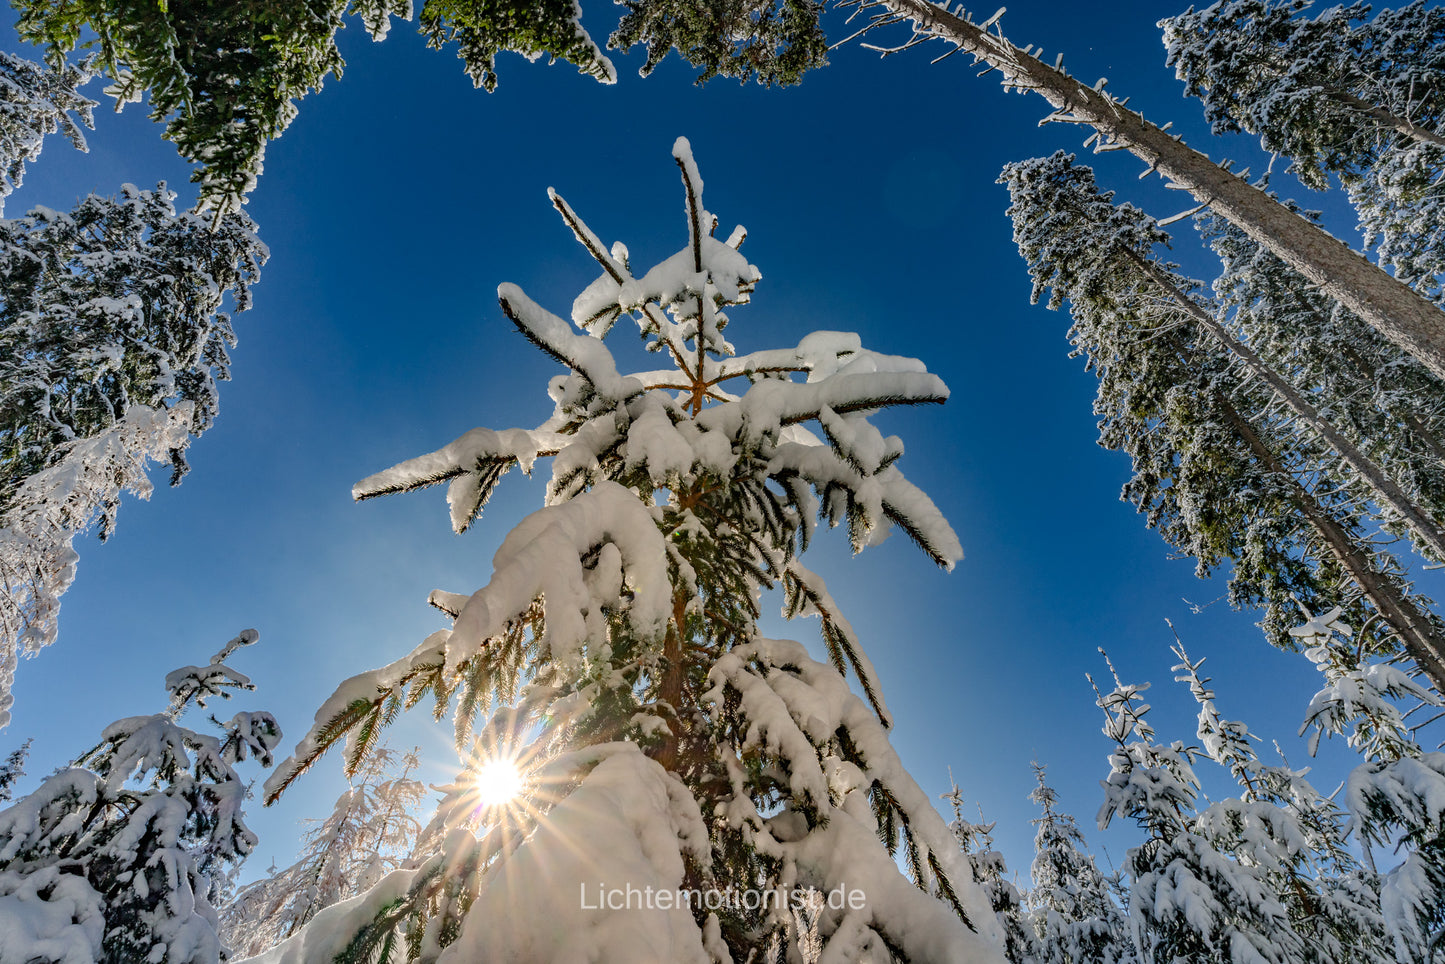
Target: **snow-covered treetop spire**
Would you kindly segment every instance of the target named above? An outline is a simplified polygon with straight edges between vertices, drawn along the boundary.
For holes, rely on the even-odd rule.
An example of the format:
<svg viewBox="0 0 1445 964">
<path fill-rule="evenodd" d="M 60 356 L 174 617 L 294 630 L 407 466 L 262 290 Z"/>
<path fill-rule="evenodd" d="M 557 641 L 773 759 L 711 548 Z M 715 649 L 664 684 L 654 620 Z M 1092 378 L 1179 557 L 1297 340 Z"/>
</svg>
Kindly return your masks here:
<svg viewBox="0 0 1445 964">
<path fill-rule="evenodd" d="M 1154 742 L 1155 730 L 1145 719 L 1151 707 L 1139 696 L 1150 684 L 1124 684 L 1109 662 L 1116 688 L 1104 695 L 1088 676 L 1106 720 L 1103 731 L 1116 745 L 1110 755 L 1111 773 L 1102 784 L 1106 797 L 1097 817 L 1098 828 L 1106 829 L 1116 813 L 1128 816 L 1153 835 L 1167 840 L 1186 830 L 1200 786 L 1191 766 L 1199 751 L 1176 740 L 1168 746 Z"/>
<path fill-rule="evenodd" d="M 1210 685 L 1212 679 L 1199 673 L 1206 658 L 1191 659 L 1175 631 L 1175 643 L 1170 650 L 1182 661 L 1172 667 L 1176 681 L 1185 683 L 1199 706 L 1196 732 L 1206 755 L 1228 769 L 1242 788 L 1244 800 L 1257 800 L 1261 794 L 1256 784 L 1262 766 L 1250 742 L 1252 736 L 1244 722 L 1222 719 L 1215 702 L 1216 694 Z"/>
<path fill-rule="evenodd" d="M 472 430 L 443 448 L 357 482 L 352 495 L 364 499 L 447 482 L 453 528 L 462 532 L 476 519 L 502 475 L 515 464 L 529 474 L 538 457 L 553 457 L 546 510 L 523 522 L 505 541 L 495 559 L 496 571 L 510 573 L 469 597 L 435 592 L 431 603 L 456 617 L 455 629 L 436 634 L 403 661 L 351 680 L 318 712 L 317 725 L 267 789 L 274 795 L 344 731 L 333 726 L 353 701 L 362 716 L 379 710 L 388 694 L 429 666 L 450 674 L 478 655 L 493 635 L 521 632 L 523 614 L 547 615 L 541 638 L 548 656 L 570 662 L 596 634 L 614 582 L 589 575 L 595 567 L 614 568 L 631 594 L 624 616 L 630 632 L 653 639 L 684 614 L 707 609 L 701 598 L 712 579 L 733 579 L 749 612 L 706 614 L 720 635 L 738 637 L 737 626 L 757 617 L 754 587 L 783 582 L 791 615 L 822 615 L 826 644 L 837 668 L 852 667 L 881 719 L 887 719 L 871 668 L 821 582 L 792 556 L 811 539 L 815 516 L 847 527 L 855 551 L 882 539 L 896 524 L 939 564 L 949 568 L 963 555 L 957 537 L 935 505 L 896 468 L 904 444 L 874 428 L 868 417 L 883 406 L 943 402 L 948 388 L 917 360 L 871 352 L 852 333 L 813 332 L 794 347 L 738 355 L 722 335 L 729 307 L 746 303 L 760 273 L 738 252 L 747 232 L 736 227 L 723 242 L 713 237 L 718 220 L 702 206 L 703 182 L 685 137 L 672 147 L 685 189 L 688 245 L 641 275 L 634 273 L 625 244 L 607 245 L 554 190 L 548 193 L 564 221 L 603 271 L 573 302 L 570 325 L 510 283 L 498 287 L 501 310 L 531 342 L 570 369 L 550 382 L 553 415 L 535 429 Z M 669 369 L 623 375 L 603 340 L 625 314 L 633 318 L 648 347 L 673 362 Z M 653 495 L 661 489 L 679 505 L 663 513 L 667 549 L 655 545 Z M 695 539 L 717 551 L 705 564 L 677 547 Z M 349 757 L 360 760 L 370 738 L 349 746 Z M 470 736 L 470 723 L 458 719 L 459 746 Z M 734 513 L 749 520 L 745 528 L 724 521 Z M 822 438 L 801 425 L 816 422 Z"/>
<path fill-rule="evenodd" d="M 1383 661 L 1372 662 L 1353 641 L 1354 630 L 1344 622 L 1339 607 L 1318 615 L 1306 614 L 1306 621 L 1291 632 L 1324 678 L 1324 687 L 1312 698 L 1299 733 L 1313 729 L 1308 747 L 1313 755 L 1322 736 L 1343 734 L 1348 744 L 1370 761 L 1383 763 L 1422 755 L 1397 701 L 1409 699 L 1436 706 L 1440 700 L 1430 689 L 1410 677 L 1402 668 Z"/>
<path fill-rule="evenodd" d="M 704 609 L 709 581 L 733 581 L 744 611 L 707 614 L 718 634 L 738 637 L 737 627 L 757 617 L 754 588 L 783 582 L 792 614 L 823 616 L 825 642 L 837 668 L 852 668 L 881 719 L 887 718 L 868 662 L 819 579 L 792 557 L 811 540 L 815 517 L 846 525 L 856 552 L 899 526 L 940 565 L 950 569 L 963 551 L 941 511 L 896 468 L 903 442 L 876 429 L 867 417 L 885 406 L 943 402 L 949 390 L 917 360 L 867 351 L 852 332 L 813 331 L 795 347 L 739 355 L 723 336 L 729 307 L 746 303 L 761 273 L 737 252 L 747 233 L 739 226 L 723 242 L 713 236 L 718 220 L 702 206 L 702 181 L 687 140 L 680 136 L 671 150 L 682 177 L 688 233 L 687 247 L 638 275 L 623 243 L 608 246 L 554 190 L 551 204 L 603 271 L 573 302 L 571 325 L 510 284 L 497 288 L 501 309 L 527 339 L 570 369 L 549 384 L 553 415 L 535 429 L 474 429 L 447 446 L 361 480 L 352 491 L 358 500 L 447 482 L 452 524 L 459 533 L 473 523 L 499 480 L 515 464 L 528 474 L 539 457 L 553 457 L 546 509 L 514 530 L 496 555 L 496 571 L 510 573 L 472 596 L 434 592 L 431 603 L 458 618 L 454 629 L 434 635 L 403 661 L 350 681 L 323 707 L 293 762 L 278 769 L 268 792 L 277 793 L 345 730 L 333 726 L 353 700 L 363 716 L 380 710 L 388 695 L 428 666 L 450 674 L 475 657 L 495 633 L 519 633 L 523 613 L 547 614 L 540 641 L 551 658 L 573 660 L 589 637 L 596 637 L 614 582 L 588 576 L 594 567 L 617 568 L 631 597 L 623 616 L 631 633 L 655 638 L 684 614 Z M 673 361 L 669 369 L 623 374 L 603 340 L 623 315 L 633 318 L 648 347 Z M 647 509 L 660 489 L 678 504 L 663 512 L 667 550 L 652 545 L 659 510 Z M 681 541 L 709 542 L 708 562 L 680 550 Z M 347 748 L 351 759 L 362 759 L 368 739 Z M 470 725 L 457 718 L 460 745 L 470 737 Z M 747 517 L 747 527 L 725 522 L 727 516 Z M 801 426 L 814 421 L 822 438 Z"/>
<path fill-rule="evenodd" d="M 918 361 L 867 351 L 855 333 L 814 332 L 792 347 L 741 354 L 723 337 L 730 309 L 746 302 L 761 273 L 740 254 L 742 228 L 718 241 L 687 141 L 672 150 L 685 187 L 686 246 L 647 271 L 635 271 L 625 245 L 607 245 L 555 191 L 552 202 L 602 272 L 573 302 L 569 323 L 511 284 L 498 288 L 502 311 L 530 341 L 568 369 L 548 384 L 553 414 L 535 429 L 474 429 L 448 446 L 365 479 L 353 491 L 361 499 L 447 481 L 454 528 L 469 526 L 506 469 L 552 459 L 545 504 L 504 538 L 489 583 L 470 595 L 435 591 L 430 600 L 455 621 L 392 664 L 347 680 L 319 710 L 315 726 L 265 786 L 270 799 L 343 738 L 353 769 L 396 713 L 431 693 L 441 717 L 456 703 L 455 732 L 464 765 L 506 749 L 524 772 L 522 800 L 480 838 L 449 822 L 465 808 L 464 777 L 442 809 L 440 832 L 423 834 L 416 871 L 399 871 L 362 899 L 373 913 L 356 945 L 331 942 L 327 911 L 278 950 L 278 961 L 345 954 L 358 962 L 380 947 L 405 915 L 417 960 L 430 960 L 453 940 L 467 960 L 563 959 L 571 951 L 522 952 L 559 939 L 600 959 L 650 959 L 665 945 L 671 960 L 745 960 L 812 942 L 791 914 L 775 907 L 653 918 L 592 941 L 595 916 L 559 928 L 558 916 L 579 914 L 559 861 L 598 886 L 595 850 L 605 839 L 611 878 L 635 886 L 785 886 L 827 893 L 844 884 L 867 890 L 868 909 L 824 914 L 815 928 L 829 958 L 989 959 L 998 927 L 948 829 L 889 743 L 881 689 L 859 641 L 820 578 L 799 562 L 818 518 L 846 526 L 855 552 L 899 526 L 945 568 L 962 556 L 957 538 L 935 505 L 897 469 L 903 443 L 878 431 L 869 418 L 886 406 L 943 402 L 948 389 Z M 818 662 L 796 641 L 765 638 L 758 629 L 762 591 L 781 586 L 785 616 L 819 616 L 828 662 Z M 603 340 L 624 316 L 634 319 L 646 345 L 671 364 L 656 371 L 624 372 Z M 547 893 L 531 892 L 520 906 L 508 886 L 542 872 Z M 912 882 L 897 872 L 901 852 Z"/>
</svg>

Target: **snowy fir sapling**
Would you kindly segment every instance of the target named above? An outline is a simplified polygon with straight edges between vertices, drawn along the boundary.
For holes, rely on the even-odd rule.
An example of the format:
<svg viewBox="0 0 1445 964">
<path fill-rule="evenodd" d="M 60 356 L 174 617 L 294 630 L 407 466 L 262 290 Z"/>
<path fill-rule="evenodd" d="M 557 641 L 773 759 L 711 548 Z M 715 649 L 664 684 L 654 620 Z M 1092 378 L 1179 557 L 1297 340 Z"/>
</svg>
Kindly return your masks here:
<svg viewBox="0 0 1445 964">
<path fill-rule="evenodd" d="M 168 705 L 162 713 L 119 720 L 104 729 L 100 743 L 45 780 L 40 787 L 0 813 L 0 963 L 14 964 L 148 961 L 152 964 L 214 964 L 221 956 L 213 897 L 216 881 L 253 850 L 257 837 L 244 825 L 242 808 L 249 789 L 233 767 L 249 757 L 268 767 L 281 734 L 274 718 L 266 712 L 240 712 L 224 723 L 210 716 L 220 735 L 203 734 L 180 724 L 183 713 L 233 689 L 254 689 L 248 678 L 224 662 L 236 649 L 256 642 L 257 632 L 248 629 L 229 642 L 206 666 L 185 666 L 166 675 Z"/>
<path fill-rule="evenodd" d="M 217 221 L 174 210 L 175 195 L 162 184 L 152 191 L 125 185 L 117 198 L 87 196 L 69 215 L 39 206 L 24 217 L 0 220 L 0 577 L 10 590 L 0 599 L 0 726 L 8 720 L 16 658 L 54 642 L 59 598 L 76 574 L 73 539 L 99 521 L 102 538 L 112 531 L 122 491 L 148 496 L 147 462 L 164 459 L 173 465 L 172 484 L 187 470 L 184 453 L 189 441 L 211 425 L 218 410 L 217 380 L 228 379 L 228 348 L 236 343 L 229 312 L 221 310 L 229 295 L 231 311 L 245 311 L 267 251 L 248 217 L 233 214 Z"/>
<path fill-rule="evenodd" d="M 1311 787 L 1304 772 L 1262 762 L 1254 751 L 1254 737 L 1243 722 L 1222 719 L 1209 678 L 1199 673 L 1205 659 L 1192 660 L 1176 636 L 1176 681 L 1186 684 L 1199 707 L 1196 734 L 1204 755 L 1231 773 L 1240 795 L 1213 802 L 1200 814 L 1195 828 L 1222 856 L 1251 871 L 1285 909 L 1293 940 L 1280 939 L 1295 956 L 1282 959 L 1309 962 L 1369 961 L 1383 964 L 1391 958 L 1384 916 L 1380 913 L 1379 878 L 1363 872 L 1345 848 L 1340 810 Z M 1398 669 L 1385 667 L 1403 679 Z M 1411 683 L 1413 692 L 1426 693 Z"/>
<path fill-rule="evenodd" d="M 1008 869 L 1003 855 L 995 849 L 992 834 L 995 822 L 984 823 L 980 807 L 979 823 L 972 822 L 963 817 L 962 794 L 956 782 L 951 782 L 950 791 L 942 796 L 950 805 L 954 817 L 949 827 L 972 870 L 974 880 L 981 886 L 988 898 L 1004 937 L 1004 949 L 1007 960 L 1017 962 L 1038 960 L 1040 950 L 1039 942 L 1025 918 L 1023 899 L 1017 887 L 1007 879 Z"/>
<path fill-rule="evenodd" d="M 1122 964 L 1136 960 L 1126 915 L 1113 895 L 1117 882 L 1098 869 L 1094 859 L 1084 847 L 1084 839 L 1073 816 L 1058 809 L 1057 794 L 1047 783 L 1044 765 L 1033 763 L 1037 784 L 1028 797 L 1043 810 L 1035 820 L 1035 857 L 1031 866 L 1032 887 L 1027 891 L 1025 916 L 1035 938 L 1037 964 Z"/>
<path fill-rule="evenodd" d="M 1321 735 L 1339 733 L 1367 758 L 1346 780 L 1342 806 L 1320 792 L 1280 754 L 1277 765 L 1261 761 L 1247 725 L 1221 716 L 1210 680 L 1175 636 L 1175 679 L 1187 686 L 1198 707 L 1195 745 L 1157 741 L 1140 694 L 1149 687 L 1119 682 L 1107 694 L 1095 692 L 1107 718 L 1104 733 L 1114 744 L 1098 822 L 1102 830 L 1117 816 L 1132 817 L 1145 839 L 1129 850 L 1122 872 L 1105 875 L 1084 848 L 1084 838 L 1035 763 L 1038 785 L 1029 797 L 1039 805 L 1031 886 L 1015 885 L 991 841 L 992 825 L 963 819 L 958 790 L 944 796 L 954 804 L 954 831 L 997 915 L 1010 964 L 1216 964 L 1220 962 L 1292 964 L 1393 964 L 1431 961 L 1445 935 L 1441 860 L 1445 754 L 1422 751 L 1399 703 L 1439 707 L 1438 696 L 1391 665 L 1364 656 L 1337 608 L 1296 626 L 1293 635 L 1325 676 L 1325 686 L 1313 697 L 1301 732 L 1313 728 L 1312 754 Z M 1228 772 L 1237 795 L 1206 800 L 1195 767 L 1205 760 Z M 1374 854 L 1380 844 L 1392 845 L 1403 859 L 1377 873 Z"/>
<path fill-rule="evenodd" d="M 474 429 L 449 445 L 358 482 L 354 495 L 363 499 L 447 481 L 453 527 L 470 526 L 505 470 L 552 458 L 545 506 L 519 523 L 496 552 L 492 581 L 471 595 L 435 591 L 430 600 L 454 621 L 390 666 L 353 677 L 321 707 L 313 728 L 265 785 L 271 801 L 330 747 L 342 744 L 353 772 L 395 714 L 431 693 L 439 717 L 455 706 L 455 736 L 466 763 L 406 869 L 392 872 L 362 897 L 328 908 L 262 959 L 359 961 L 404 948 L 406 959 L 747 961 L 822 952 L 824 960 L 998 961 L 1002 934 L 947 826 L 888 744 L 888 712 L 861 644 L 824 585 L 799 559 L 818 518 L 845 526 L 856 551 L 898 527 L 943 567 L 961 556 L 958 540 L 935 505 L 898 471 L 903 444 L 872 426 L 872 413 L 889 406 L 943 402 L 948 389 L 916 360 L 866 351 L 855 334 L 816 331 L 792 347 L 738 355 L 724 336 L 728 309 L 746 302 L 760 275 L 739 252 L 744 230 L 717 238 L 688 142 L 679 138 L 673 150 L 683 181 L 688 238 L 684 249 L 639 275 L 624 244 L 605 245 L 559 195 L 551 200 L 602 272 L 572 303 L 571 325 L 508 283 L 498 288 L 502 311 L 531 342 L 566 368 L 548 385 L 554 414 L 534 430 Z M 759 634 L 760 592 L 781 586 L 788 616 L 818 615 L 828 662 L 815 661 L 802 644 Z M 668 368 L 624 375 L 602 339 L 626 316 Z M 524 791 L 511 803 L 482 805 L 474 775 L 495 756 L 512 756 L 524 772 Z M 609 910 L 597 895 L 628 889 L 700 895 L 644 913 Z M 855 901 L 792 913 L 841 888 Z M 901 846 L 911 883 L 893 860 Z M 843 674 L 851 670 L 863 695 L 854 694 Z"/>
<path fill-rule="evenodd" d="M 330 816 L 317 822 L 304 836 L 298 860 L 283 870 L 275 871 L 243 888 L 219 910 L 222 942 L 234 959 L 253 957 L 288 937 L 326 907 L 366 891 L 391 871 L 401 867 L 422 829 L 414 813 L 426 792 L 426 786 L 411 776 L 419 765 L 419 748 L 401 754 L 383 745 L 372 748 L 357 770 L 349 787 L 339 796 Z"/>
<path fill-rule="evenodd" d="M 1442 935 L 1441 820 L 1445 797 L 1445 754 L 1423 752 L 1404 720 L 1398 701 L 1439 706 L 1439 698 L 1394 666 L 1364 657 L 1338 608 L 1295 627 L 1294 635 L 1325 676 L 1325 686 L 1312 700 L 1301 732 L 1314 727 L 1313 752 L 1321 734 L 1340 733 L 1367 757 L 1345 783 L 1343 808 L 1311 786 L 1304 770 L 1260 760 L 1247 725 L 1221 716 L 1210 680 L 1175 637 L 1176 680 L 1187 685 L 1198 706 L 1196 745 L 1157 742 L 1140 694 L 1149 686 L 1120 683 L 1097 699 L 1107 718 L 1104 732 L 1115 745 L 1098 820 L 1102 830 L 1118 815 L 1132 818 L 1146 838 L 1128 851 L 1122 880 L 1098 872 L 1072 819 L 1056 812 L 1054 794 L 1042 780 L 1031 797 L 1042 805 L 1031 889 L 1022 896 L 1034 947 L 1029 954 L 1010 953 L 1011 962 L 1274 962 L 1278 964 L 1383 964 L 1429 960 Z M 1194 765 L 1207 759 L 1229 772 L 1239 794 L 1210 802 L 1204 798 Z M 1392 843 L 1404 860 L 1382 873 L 1376 872 L 1372 847 Z M 1364 847 L 1363 864 L 1347 840 L 1353 833 Z"/>
<path fill-rule="evenodd" d="M 1248 856 L 1264 860 L 1263 864 L 1230 859 L 1216 846 L 1215 807 L 1197 812 L 1201 787 L 1192 765 L 1202 752 L 1177 740 L 1167 745 L 1155 741 L 1153 728 L 1145 718 L 1150 708 L 1139 696 L 1149 685 L 1122 684 L 1115 675 L 1115 688 L 1097 699 L 1106 716 L 1105 732 L 1115 743 L 1098 822 L 1103 830 L 1116 815 L 1131 818 L 1146 835 L 1146 842 L 1129 850 L 1125 866 L 1131 879 L 1129 915 L 1135 943 L 1144 961 L 1206 964 L 1284 964 L 1302 960 L 1304 942 L 1291 925 L 1280 894 L 1270 886 L 1269 876 L 1281 859 L 1273 834 L 1265 834 Z"/>
<path fill-rule="evenodd" d="M 1445 936 L 1445 752 L 1428 752 L 1419 745 L 1398 704 L 1402 699 L 1432 707 L 1442 704 L 1438 693 L 1424 688 L 1393 665 L 1369 659 L 1355 642 L 1355 633 L 1336 609 L 1310 619 L 1295 631 L 1301 646 L 1323 675 L 1325 686 L 1313 697 L 1301 732 L 1312 728 L 1315 744 L 1323 736 L 1340 735 L 1367 760 L 1350 773 L 1344 791 L 1344 808 L 1370 862 L 1374 846 L 1389 845 L 1403 860 L 1383 874 L 1379 884 L 1381 909 L 1400 959 L 1429 959 Z"/>
</svg>

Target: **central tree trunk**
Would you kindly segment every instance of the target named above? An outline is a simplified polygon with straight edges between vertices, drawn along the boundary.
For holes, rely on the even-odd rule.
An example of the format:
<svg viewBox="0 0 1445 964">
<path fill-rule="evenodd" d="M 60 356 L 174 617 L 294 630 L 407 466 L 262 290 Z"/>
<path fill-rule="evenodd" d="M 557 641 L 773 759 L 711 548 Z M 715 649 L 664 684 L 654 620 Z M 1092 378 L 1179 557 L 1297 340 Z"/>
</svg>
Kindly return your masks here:
<svg viewBox="0 0 1445 964">
<path fill-rule="evenodd" d="M 678 761 L 681 714 L 680 710 L 684 689 L 685 662 L 683 653 L 686 627 L 685 622 L 689 597 L 682 594 L 674 595 L 672 619 L 666 634 L 663 653 L 663 672 L 658 698 L 669 706 L 668 721 L 669 734 L 665 737 L 655 758 L 665 769 L 674 770 Z"/>
</svg>

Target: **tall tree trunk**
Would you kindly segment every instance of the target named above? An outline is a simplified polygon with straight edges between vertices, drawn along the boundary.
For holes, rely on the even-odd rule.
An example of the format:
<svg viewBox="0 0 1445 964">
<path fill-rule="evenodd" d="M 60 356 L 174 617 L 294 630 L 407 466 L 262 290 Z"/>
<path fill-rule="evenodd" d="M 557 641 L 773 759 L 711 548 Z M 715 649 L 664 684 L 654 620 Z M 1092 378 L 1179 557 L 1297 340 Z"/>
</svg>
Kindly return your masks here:
<svg viewBox="0 0 1445 964">
<path fill-rule="evenodd" d="M 680 592 L 673 598 L 673 613 L 664 640 L 662 677 L 659 689 L 659 700 L 667 705 L 668 732 L 654 757 L 665 769 L 675 770 L 679 760 L 680 729 L 682 724 L 683 680 L 686 669 L 684 650 L 686 643 L 686 615 L 690 596 Z"/>
<path fill-rule="evenodd" d="M 1297 389 L 1272 368 L 1248 346 L 1239 341 L 1211 314 L 1180 290 L 1160 267 L 1128 247 L 1119 246 L 1122 252 L 1234 358 L 1242 364 L 1342 457 L 1369 487 L 1377 502 L 1394 510 L 1405 520 L 1419 543 L 1428 548 L 1436 559 L 1445 561 L 1445 533 L 1410 497 L 1403 489 L 1311 405 Z"/>
<path fill-rule="evenodd" d="M 1235 409 L 1227 397 L 1219 394 L 1216 398 L 1229 424 L 1246 440 L 1261 465 L 1287 482 L 1295 496 L 1294 500 L 1301 513 L 1328 547 L 1331 553 L 1376 610 L 1393 629 L 1407 652 L 1431 681 L 1438 692 L 1445 693 L 1445 641 L 1440 638 L 1431 621 L 1398 585 L 1370 567 L 1368 554 L 1358 546 L 1348 533 L 1282 463 L 1245 417 Z"/>
<path fill-rule="evenodd" d="M 1002 72 L 1005 84 L 1035 91 L 1057 110 L 1054 118 L 1092 126 L 1107 141 L 1131 152 L 1184 188 L 1269 250 L 1441 377 L 1445 379 L 1445 312 L 1331 235 L 1124 106 L 1110 96 L 1090 88 L 971 22 L 925 0 L 878 0 L 884 8 L 915 23 L 918 29 L 949 41 Z"/>
<path fill-rule="evenodd" d="M 1363 99 L 1346 91 L 1325 89 L 1325 96 L 1363 115 L 1379 126 L 1390 129 L 1419 143 L 1445 148 L 1445 136 L 1415 124 L 1408 119 L 1395 114 L 1383 107 Z"/>
</svg>

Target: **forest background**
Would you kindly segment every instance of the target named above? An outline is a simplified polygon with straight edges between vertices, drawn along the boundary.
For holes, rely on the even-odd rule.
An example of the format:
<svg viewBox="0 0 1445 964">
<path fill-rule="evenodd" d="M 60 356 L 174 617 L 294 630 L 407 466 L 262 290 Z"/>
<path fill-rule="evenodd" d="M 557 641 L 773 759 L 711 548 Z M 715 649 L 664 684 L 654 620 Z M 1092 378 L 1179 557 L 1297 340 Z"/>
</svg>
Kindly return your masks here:
<svg viewBox="0 0 1445 964">
<path fill-rule="evenodd" d="M 1202 583 L 1118 497 L 1128 462 L 1094 445 L 1093 377 L 1068 356 L 1066 315 L 1028 306 L 1029 278 L 1012 242 L 998 170 L 1008 161 L 1079 147 L 1083 131 L 1036 122 L 1047 110 L 1038 99 L 1005 94 L 961 57 L 929 67 L 930 47 L 888 58 L 848 44 L 797 87 L 768 90 L 720 79 L 697 88 L 693 69 L 671 57 L 646 81 L 636 76 L 641 57 L 614 54 L 620 82 L 605 87 L 562 63 L 547 67 L 504 55 L 496 93 L 474 91 L 451 53 L 430 51 L 405 23 L 376 45 L 356 26 L 341 34 L 346 75 L 305 100 L 296 123 L 267 150 L 266 171 L 246 208 L 272 252 L 252 310 L 235 318 L 240 342 L 217 424 L 190 449 L 191 475 L 145 504 L 127 498 L 114 540 L 82 546 L 77 584 L 63 597 L 60 643 L 19 667 L 14 715 L 0 750 L 34 736 L 26 790 L 114 719 L 153 709 L 166 670 L 199 659 L 245 625 L 262 632 L 246 668 L 259 688 L 252 702 L 275 711 L 291 744 L 336 682 L 446 622 L 422 604 L 431 588 L 471 589 L 487 571 L 500 538 L 536 500 L 541 480 L 505 482 L 480 525 L 460 537 L 448 532 L 438 494 L 352 505 L 355 480 L 479 425 L 534 424 L 550 407 L 534 390 L 552 364 L 528 350 L 494 305 L 495 284 L 512 280 L 557 310 L 591 277 L 589 263 L 549 212 L 544 189 L 556 186 L 606 239 L 626 238 L 640 261 L 670 251 L 675 186 L 663 151 L 686 134 L 708 176 L 708 206 L 750 229 L 745 254 L 764 274 L 747 317 L 761 344 L 789 344 L 815 328 L 856 331 L 877 350 L 923 358 L 953 389 L 944 409 L 890 412 L 881 424 L 909 440 L 909 475 L 949 515 L 968 555 L 952 574 L 938 571 L 899 538 L 849 561 L 837 533 L 811 556 L 868 647 L 895 719 L 893 743 L 923 788 L 940 795 L 954 772 L 966 800 L 998 822 L 994 840 L 1013 868 L 1026 869 L 1032 853 L 1031 759 L 1047 764 L 1062 805 L 1117 862 L 1134 831 L 1092 832 L 1108 747 L 1084 672 L 1102 672 L 1102 645 L 1127 679 L 1155 681 L 1153 722 L 1162 739 L 1192 739 L 1195 705 L 1171 679 L 1168 618 L 1214 677 L 1222 710 L 1283 745 L 1297 767 L 1307 756 L 1295 730 L 1320 679 L 1306 660 L 1265 646 L 1250 614 L 1228 611 L 1222 576 Z M 1253 138 L 1214 138 L 1167 68 L 1155 21 L 1181 11 L 1174 3 L 1112 3 L 1107 14 L 1075 5 L 1036 3 L 1009 11 L 1009 38 L 1059 52 L 1078 78 L 1109 77 L 1111 89 L 1215 158 L 1265 166 Z M 54 139 L 6 204 L 7 216 L 164 179 L 190 204 L 187 168 L 135 104 L 117 117 L 103 103 L 85 155 Z M 338 763 L 319 766 L 275 807 L 247 815 L 262 842 L 242 879 L 292 859 L 301 816 L 324 816 L 342 783 Z M 1193 206 L 1123 153 L 1092 161 L 1102 183 L 1161 217 Z M 422 779 L 445 782 L 457 768 L 449 732 L 417 709 L 392 734 L 393 743 L 422 745 Z M 1342 198 L 1314 194 L 1277 175 L 1274 187 L 1324 214 L 1337 236 L 1354 238 Z M 1314 779 L 1328 793 L 1357 758 L 1326 743 Z M 1206 278 L 1215 270 L 1183 229 L 1175 257 Z M 584 21 L 605 37 L 614 11 L 596 4 Z M 1439 598 L 1439 575 L 1424 574 L 1419 586 Z"/>
</svg>

